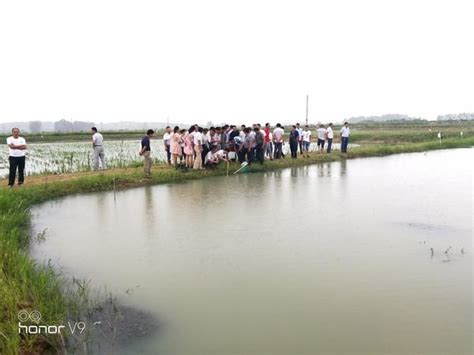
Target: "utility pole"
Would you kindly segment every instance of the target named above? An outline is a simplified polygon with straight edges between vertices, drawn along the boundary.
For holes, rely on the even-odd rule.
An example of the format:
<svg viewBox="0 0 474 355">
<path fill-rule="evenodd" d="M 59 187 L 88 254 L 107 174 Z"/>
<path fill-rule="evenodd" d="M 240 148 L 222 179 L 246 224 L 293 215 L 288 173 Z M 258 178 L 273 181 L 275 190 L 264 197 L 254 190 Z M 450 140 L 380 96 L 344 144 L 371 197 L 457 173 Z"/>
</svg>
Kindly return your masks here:
<svg viewBox="0 0 474 355">
<path fill-rule="evenodd" d="M 308 109 L 309 99 L 309 95 L 306 95 L 306 125 L 308 125 Z"/>
</svg>

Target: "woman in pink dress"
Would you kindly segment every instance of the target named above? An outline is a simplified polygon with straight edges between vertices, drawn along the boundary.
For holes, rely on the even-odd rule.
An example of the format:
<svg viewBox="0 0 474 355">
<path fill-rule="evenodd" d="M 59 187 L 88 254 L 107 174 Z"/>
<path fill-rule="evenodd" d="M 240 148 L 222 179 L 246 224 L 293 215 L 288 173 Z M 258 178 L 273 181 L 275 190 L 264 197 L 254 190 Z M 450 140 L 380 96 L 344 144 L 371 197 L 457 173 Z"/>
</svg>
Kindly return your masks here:
<svg viewBox="0 0 474 355">
<path fill-rule="evenodd" d="M 176 167 L 177 165 L 178 157 L 181 157 L 182 153 L 181 142 L 182 144 L 182 138 L 179 132 L 179 127 L 175 126 L 173 130 L 173 132 L 170 139 L 170 150 L 172 157 L 172 164 Z"/>
<path fill-rule="evenodd" d="M 191 168 L 193 167 L 194 161 L 193 163 L 194 158 L 193 139 L 194 131 L 195 127 L 191 126 L 188 132 L 186 132 L 183 138 L 184 140 L 184 147 L 185 161 L 186 167 Z"/>
</svg>

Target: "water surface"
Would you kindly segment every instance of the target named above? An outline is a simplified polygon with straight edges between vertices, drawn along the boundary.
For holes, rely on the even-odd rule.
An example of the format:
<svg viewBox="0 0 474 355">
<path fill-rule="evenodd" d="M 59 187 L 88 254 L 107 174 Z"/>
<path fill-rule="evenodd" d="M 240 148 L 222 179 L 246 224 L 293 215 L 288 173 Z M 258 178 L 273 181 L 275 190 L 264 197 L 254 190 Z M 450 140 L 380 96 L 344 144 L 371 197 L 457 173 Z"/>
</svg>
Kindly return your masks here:
<svg viewBox="0 0 474 355">
<path fill-rule="evenodd" d="M 38 231 L 48 228 L 46 241 L 32 246 L 32 255 L 39 260 L 50 259 L 68 275 L 90 279 L 95 286 L 106 286 L 118 295 L 120 302 L 154 313 L 163 326 L 155 336 L 132 343 L 120 349 L 121 353 L 178 354 L 472 354 L 472 149 L 459 149 L 336 162 L 265 173 L 213 178 L 185 183 L 134 189 L 113 193 L 104 193 L 73 196 L 40 205 L 34 209 L 33 230 Z"/>
</svg>

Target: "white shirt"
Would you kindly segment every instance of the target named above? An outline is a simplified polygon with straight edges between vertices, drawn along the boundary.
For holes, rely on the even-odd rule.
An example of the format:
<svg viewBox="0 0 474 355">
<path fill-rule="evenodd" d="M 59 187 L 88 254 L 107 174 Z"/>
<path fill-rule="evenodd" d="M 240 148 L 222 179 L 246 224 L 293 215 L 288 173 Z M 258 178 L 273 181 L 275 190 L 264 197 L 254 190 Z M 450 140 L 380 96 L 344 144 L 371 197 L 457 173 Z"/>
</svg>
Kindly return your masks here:
<svg viewBox="0 0 474 355">
<path fill-rule="evenodd" d="M 318 128 L 317 131 L 318 135 L 318 139 L 323 140 L 325 140 L 326 129 L 321 127 L 322 128 Z"/>
<path fill-rule="evenodd" d="M 300 128 L 297 128 L 298 134 L 298 140 L 302 140 L 303 138 L 303 130 L 300 126 Z"/>
<path fill-rule="evenodd" d="M 311 132 L 310 130 L 307 130 L 303 131 L 302 135 L 304 143 L 305 142 L 310 142 Z"/>
<path fill-rule="evenodd" d="M 209 151 L 206 155 L 205 157 L 204 164 L 207 164 L 209 160 L 210 161 L 214 161 L 215 157 L 214 158 L 214 153 L 211 151 Z"/>
<path fill-rule="evenodd" d="M 7 145 L 13 144 L 14 145 L 26 145 L 26 140 L 22 137 L 15 138 L 11 136 L 7 138 Z M 9 156 L 14 157 L 21 157 L 25 156 L 26 150 L 14 149 L 13 149 L 9 147 Z"/>
<path fill-rule="evenodd" d="M 222 134 L 215 132 L 213 136 L 212 137 L 212 143 L 220 143 L 221 141 L 221 135 Z"/>
<path fill-rule="evenodd" d="M 349 127 L 344 126 L 342 127 L 340 132 L 342 137 L 349 137 L 350 133 L 350 131 Z"/>
<path fill-rule="evenodd" d="M 223 160 L 225 158 L 225 154 L 226 154 L 224 150 L 220 149 L 221 150 L 216 151 L 214 155 L 214 157 L 220 159 L 218 160 Z"/>
<path fill-rule="evenodd" d="M 199 132 L 195 132 L 193 136 L 193 142 L 195 146 L 204 144 L 203 143 L 203 137 L 202 133 L 198 131 Z"/>
<path fill-rule="evenodd" d="M 95 133 L 94 133 L 92 137 L 93 145 L 96 146 L 102 146 L 103 144 L 103 135 L 97 132 Z"/>
<path fill-rule="evenodd" d="M 283 137 L 284 131 L 281 127 L 278 127 L 274 129 L 273 133 L 273 137 L 276 142 L 281 142 Z"/>
<path fill-rule="evenodd" d="M 328 139 L 333 139 L 333 131 L 331 127 L 328 127 L 327 130 L 327 135 Z"/>
<path fill-rule="evenodd" d="M 236 152 L 233 151 L 229 151 L 228 154 L 228 159 L 229 159 L 231 160 L 236 158 Z"/>
<path fill-rule="evenodd" d="M 166 145 L 170 145 L 171 134 L 167 132 L 165 132 L 163 136 L 164 144 Z"/>
</svg>

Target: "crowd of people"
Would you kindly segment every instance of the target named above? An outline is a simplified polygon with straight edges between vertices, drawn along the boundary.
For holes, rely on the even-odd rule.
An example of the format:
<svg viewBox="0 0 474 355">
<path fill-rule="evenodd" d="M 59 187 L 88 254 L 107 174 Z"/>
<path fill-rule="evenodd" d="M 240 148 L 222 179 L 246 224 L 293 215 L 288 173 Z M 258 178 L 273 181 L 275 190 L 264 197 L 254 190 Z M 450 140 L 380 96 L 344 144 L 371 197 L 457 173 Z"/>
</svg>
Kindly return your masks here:
<svg viewBox="0 0 474 355">
<path fill-rule="evenodd" d="M 286 157 L 283 148 L 286 137 L 289 143 L 291 158 L 297 158 L 299 152 L 304 157 L 308 157 L 313 134 L 308 125 L 301 127 L 299 123 L 292 125 L 287 136 L 282 125 L 278 123 L 273 130 L 267 122 L 263 128 L 259 123 L 249 127 L 245 126 L 225 125 L 221 127 L 204 128 L 194 124 L 188 129 L 166 127 L 163 137 L 168 164 L 178 167 L 200 170 L 206 168 L 212 168 L 224 161 L 236 161 L 249 164 L 256 163 L 264 164 L 265 159 L 280 159 Z M 9 150 L 9 176 L 8 185 L 13 188 L 18 170 L 18 185 L 24 184 L 26 141 L 21 135 L 19 128 L 12 128 L 12 135 L 6 139 Z M 334 136 L 333 123 L 326 125 L 319 124 L 316 130 L 316 151 L 331 153 Z M 92 127 L 93 170 L 106 169 L 106 162 L 103 144 L 104 138 L 98 131 L 96 127 Z M 141 148 L 138 154 L 144 158 L 144 175 L 150 177 L 152 164 L 151 149 L 151 140 L 155 133 L 151 128 L 141 140 Z M 349 124 L 345 122 L 340 132 L 341 140 L 341 152 L 346 153 L 350 134 Z"/>
<path fill-rule="evenodd" d="M 258 123 L 248 127 L 244 125 L 238 127 L 234 125 L 225 125 L 221 127 L 204 128 L 194 124 L 188 129 L 181 129 L 177 125 L 173 129 L 167 126 L 163 137 L 168 164 L 178 167 L 192 168 L 197 170 L 213 167 L 222 161 L 234 161 L 263 164 L 266 159 L 279 159 L 284 158 L 283 146 L 287 137 L 289 145 L 291 157 L 296 159 L 299 153 L 304 157 L 308 157 L 312 138 L 312 133 L 308 125 L 303 127 L 298 123 L 292 126 L 286 137 L 284 127 L 278 123 L 273 130 L 268 122 L 263 127 Z M 327 125 L 319 124 L 316 133 L 317 151 L 331 153 L 334 136 L 333 123 Z M 349 124 L 345 122 L 340 132 L 341 136 L 341 151 L 346 153 L 350 134 Z M 147 138 L 151 137 L 147 132 Z"/>
</svg>

